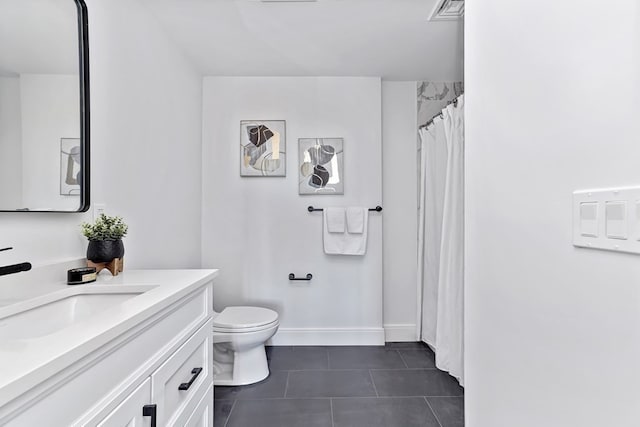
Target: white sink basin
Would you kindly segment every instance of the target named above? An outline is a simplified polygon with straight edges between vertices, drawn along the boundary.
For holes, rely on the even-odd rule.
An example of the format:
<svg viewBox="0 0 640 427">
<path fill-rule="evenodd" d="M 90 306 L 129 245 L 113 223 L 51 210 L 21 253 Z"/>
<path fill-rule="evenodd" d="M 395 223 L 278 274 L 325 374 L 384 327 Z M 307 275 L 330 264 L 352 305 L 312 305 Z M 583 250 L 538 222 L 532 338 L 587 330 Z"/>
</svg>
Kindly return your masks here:
<svg viewBox="0 0 640 427">
<path fill-rule="evenodd" d="M 49 294 L 0 309 L 0 341 L 22 339 L 33 339 L 54 333 L 70 326 L 75 323 L 88 319 L 97 313 L 114 307 L 147 291 L 154 288 L 154 286 L 96 286 L 83 288 L 69 289 Z"/>
</svg>

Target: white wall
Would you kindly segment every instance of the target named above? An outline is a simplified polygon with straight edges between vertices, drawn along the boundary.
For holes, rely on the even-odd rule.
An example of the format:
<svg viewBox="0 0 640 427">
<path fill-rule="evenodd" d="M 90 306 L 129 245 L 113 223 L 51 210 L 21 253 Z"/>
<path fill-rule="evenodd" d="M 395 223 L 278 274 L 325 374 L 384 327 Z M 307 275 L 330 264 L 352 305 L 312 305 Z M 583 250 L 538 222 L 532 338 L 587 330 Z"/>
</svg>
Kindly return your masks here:
<svg viewBox="0 0 640 427">
<path fill-rule="evenodd" d="M 308 213 L 306 206 L 374 206 L 382 203 L 381 164 L 381 84 L 379 78 L 261 78 L 206 77 L 204 81 L 202 265 L 222 269 L 215 290 L 215 309 L 234 304 L 256 304 L 275 308 L 281 315 L 281 327 L 273 342 L 280 344 L 382 343 L 383 339 L 382 320 L 382 217 L 376 213 L 370 214 L 368 250 L 364 257 L 336 256 L 324 255 L 322 247 L 322 213 Z M 239 177 L 240 123 L 243 119 L 283 119 L 287 121 L 287 178 L 243 178 Z M 298 137 L 344 137 L 345 196 L 298 196 Z M 292 272 L 297 275 L 314 274 L 312 282 L 290 282 L 287 275 Z"/>
<path fill-rule="evenodd" d="M 22 133 L 22 183 L 23 207 L 34 209 L 78 210 L 80 206 L 80 196 L 64 196 L 60 194 L 60 160 L 61 138 L 80 138 L 79 81 L 78 75 L 28 74 L 21 74 L 20 79 L 20 98 Z"/>
<path fill-rule="evenodd" d="M 384 265 L 384 326 L 387 341 L 417 341 L 416 333 L 417 293 L 416 287 L 417 273 L 417 165 L 416 161 L 417 117 L 416 82 L 382 82 L 382 158 L 384 213 L 383 217 Z"/>
<path fill-rule="evenodd" d="M 554 427 L 637 426 L 640 403 L 640 257 L 572 247 L 572 190 L 640 184 L 640 120 L 640 6 L 636 0 L 615 0 L 608 2 L 565 1 L 511 2 L 507 8 L 501 0 L 468 3 L 466 10 L 466 282 L 465 325 L 466 419 L 468 427 Z"/>
<path fill-rule="evenodd" d="M 22 207 L 22 166 L 20 96 L 20 80 L 18 76 L 12 77 L 0 76 L 0 188 L 1 208 L 17 208 Z"/>
<path fill-rule="evenodd" d="M 464 85 L 460 82 L 400 82 L 384 81 L 382 87 L 383 157 L 383 193 L 385 201 L 385 213 L 383 219 L 384 257 L 384 322 L 387 341 L 419 341 L 419 332 L 416 325 L 421 307 L 417 301 L 417 235 L 419 154 L 417 129 L 418 125 L 426 123 L 461 92 Z"/>
<path fill-rule="evenodd" d="M 200 207 L 201 99 L 201 78 L 169 40 L 156 22 L 136 0 L 87 0 L 88 11 L 91 70 L 92 146 L 92 200 L 107 203 L 107 213 L 123 215 L 130 226 L 130 235 L 126 239 L 126 268 L 147 267 L 197 267 L 200 263 Z M 92 218 L 90 214 L 50 214 L 0 213 L 0 245 L 13 245 L 16 251 L 0 255 L 0 263 L 29 260 L 37 265 L 85 255 L 87 242 L 80 234 L 79 223 Z"/>
<path fill-rule="evenodd" d="M 173 44 L 147 10 L 135 0 L 88 0 L 91 51 L 93 178 L 93 201 L 107 203 L 107 213 L 123 216 L 131 228 L 125 243 L 127 268 L 192 268 L 200 266 L 201 121 L 202 78 Z"/>
</svg>

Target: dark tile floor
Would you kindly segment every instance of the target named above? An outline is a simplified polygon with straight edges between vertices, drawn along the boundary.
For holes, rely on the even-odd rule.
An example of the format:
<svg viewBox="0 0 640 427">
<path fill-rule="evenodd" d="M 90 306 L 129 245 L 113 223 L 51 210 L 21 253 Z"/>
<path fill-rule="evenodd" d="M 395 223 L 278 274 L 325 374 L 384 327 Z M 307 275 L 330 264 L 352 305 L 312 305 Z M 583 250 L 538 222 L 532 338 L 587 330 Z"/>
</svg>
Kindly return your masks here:
<svg viewBox="0 0 640 427">
<path fill-rule="evenodd" d="M 455 379 L 435 368 L 434 355 L 423 343 L 388 343 L 383 347 L 267 347 L 267 354 L 271 371 L 269 378 L 257 384 L 240 387 L 215 387 L 214 427 L 434 427 L 464 427 L 464 392 Z"/>
</svg>

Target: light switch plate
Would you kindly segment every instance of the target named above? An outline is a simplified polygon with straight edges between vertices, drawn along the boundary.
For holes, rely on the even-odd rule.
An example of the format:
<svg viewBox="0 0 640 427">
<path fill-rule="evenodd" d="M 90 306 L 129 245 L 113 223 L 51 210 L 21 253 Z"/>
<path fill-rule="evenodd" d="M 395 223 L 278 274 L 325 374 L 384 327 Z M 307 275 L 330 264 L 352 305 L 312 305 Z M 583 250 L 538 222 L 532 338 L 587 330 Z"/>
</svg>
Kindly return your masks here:
<svg viewBox="0 0 640 427">
<path fill-rule="evenodd" d="M 636 214 L 635 217 L 633 231 L 634 229 L 634 237 L 633 237 L 636 241 L 640 241 L 640 200 L 636 200 L 635 203 L 635 210 Z"/>
<path fill-rule="evenodd" d="M 98 217 L 106 211 L 106 204 L 102 203 L 95 203 L 93 207 L 93 216 L 94 222 L 96 221 Z"/>
<path fill-rule="evenodd" d="M 625 187 L 605 189 L 582 190 L 573 192 L 573 246 L 640 254 L 640 186 L 637 187 Z"/>
</svg>

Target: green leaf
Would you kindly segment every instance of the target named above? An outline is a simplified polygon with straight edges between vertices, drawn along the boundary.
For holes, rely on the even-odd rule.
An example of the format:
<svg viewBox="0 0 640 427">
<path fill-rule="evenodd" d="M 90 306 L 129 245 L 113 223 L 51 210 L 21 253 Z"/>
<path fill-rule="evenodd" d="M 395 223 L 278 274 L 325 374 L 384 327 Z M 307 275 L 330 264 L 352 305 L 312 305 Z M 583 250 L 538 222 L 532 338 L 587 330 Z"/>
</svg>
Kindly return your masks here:
<svg viewBox="0 0 640 427">
<path fill-rule="evenodd" d="M 86 222 L 81 224 L 82 234 L 89 240 L 119 240 L 126 236 L 129 227 L 126 225 L 121 217 L 117 216 L 110 217 L 102 213 L 93 224 L 87 223 Z"/>
</svg>

